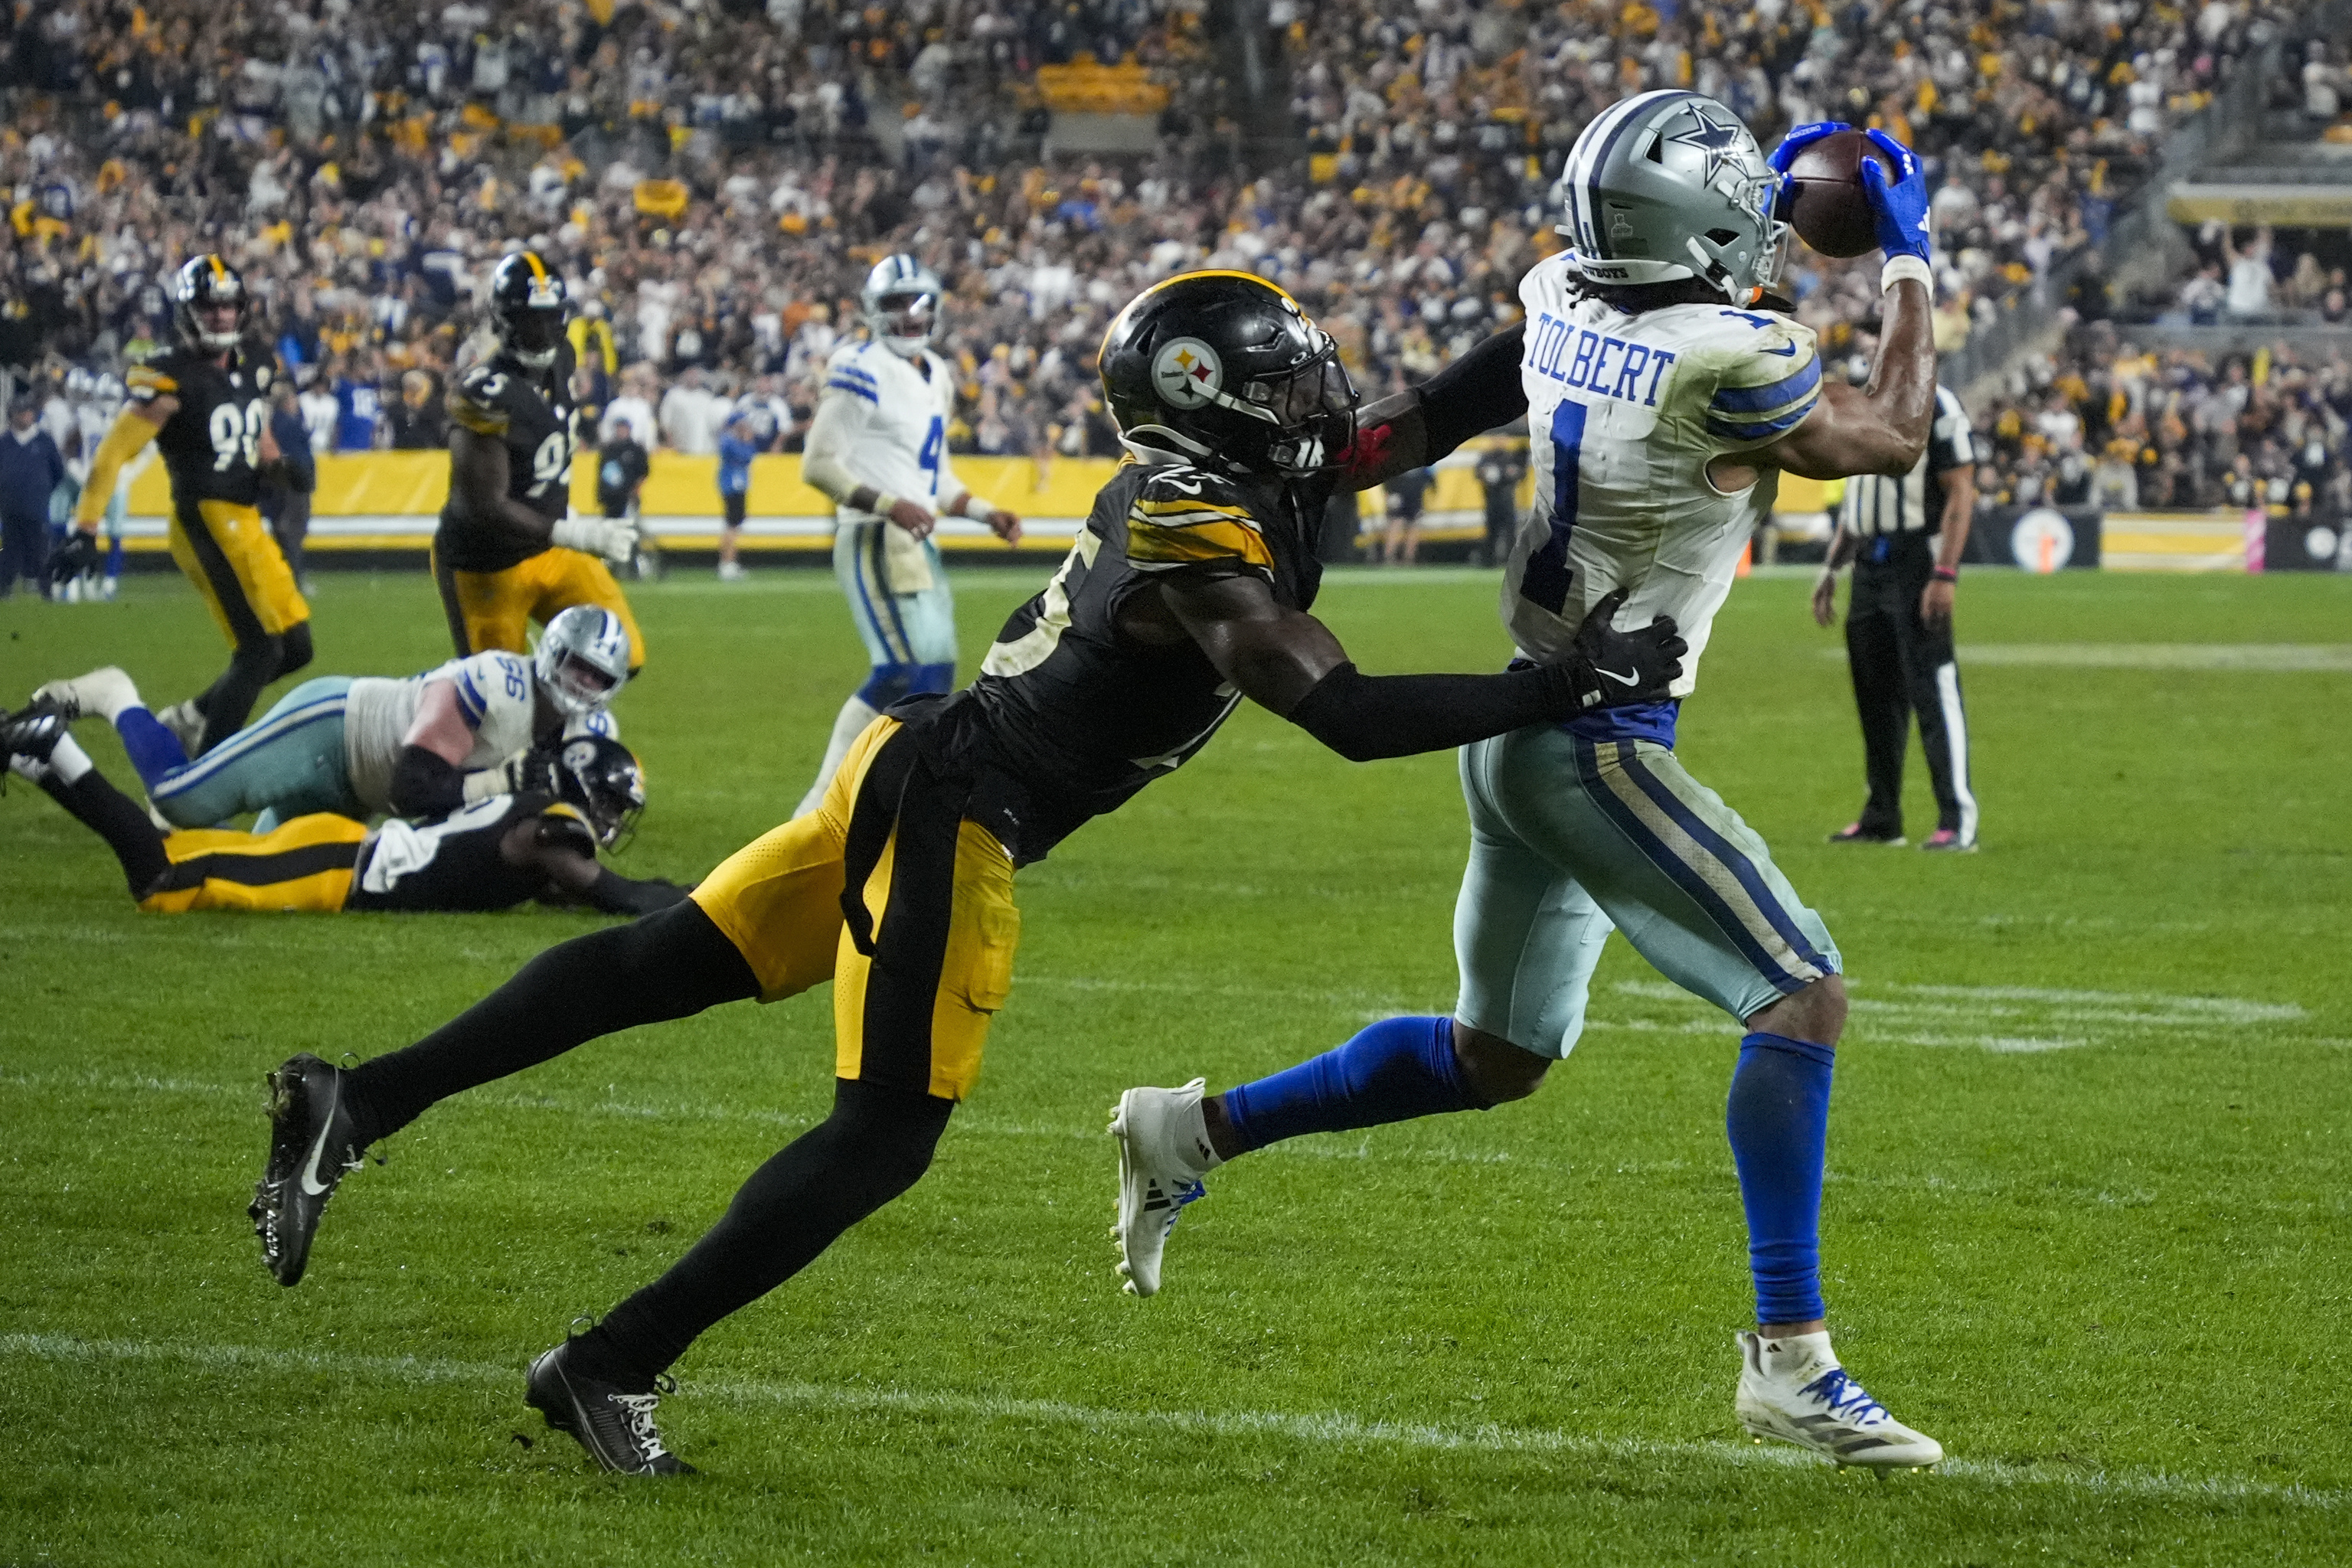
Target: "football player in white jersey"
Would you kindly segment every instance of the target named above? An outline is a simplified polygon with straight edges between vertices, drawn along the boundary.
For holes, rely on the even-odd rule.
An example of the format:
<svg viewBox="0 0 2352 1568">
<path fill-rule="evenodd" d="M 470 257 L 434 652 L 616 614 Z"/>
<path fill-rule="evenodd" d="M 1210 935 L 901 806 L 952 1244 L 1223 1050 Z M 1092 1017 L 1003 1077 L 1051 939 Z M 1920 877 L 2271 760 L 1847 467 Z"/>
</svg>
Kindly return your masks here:
<svg viewBox="0 0 2352 1568">
<path fill-rule="evenodd" d="M 560 743 L 584 735 L 614 735 L 608 704 L 628 679 L 631 648 L 626 624 L 600 605 L 573 605 L 554 616 L 531 657 L 497 649 L 475 654 L 407 679 L 321 677 L 295 686 L 260 720 L 191 763 L 171 731 L 148 710 L 130 676 L 112 667 L 44 686 L 35 693 L 35 707 L 70 721 L 89 714 L 113 724 L 162 820 L 178 827 L 205 827 L 249 812 L 261 814 L 260 832 L 279 819 L 328 812 L 364 821 L 376 815 L 435 817 L 469 803 L 529 788 L 552 793 L 547 777 Z"/>
<path fill-rule="evenodd" d="M 1299 1068 L 1203 1100 L 1201 1083 L 1123 1095 L 1112 1129 L 1121 1142 L 1121 1268 L 1139 1295 L 1157 1289 L 1165 1236 L 1208 1168 L 1279 1139 L 1522 1099 L 1578 1041 L 1592 969 L 1612 929 L 1676 984 L 1720 1006 L 1744 1027 L 1727 1123 L 1748 1224 L 1759 1329 L 1743 1334 L 1736 1415 L 1748 1431 L 1881 1470 L 1937 1463 L 1941 1446 L 1895 1419 L 1841 1369 L 1830 1345 L 1819 1286 L 1818 1223 L 1831 1068 L 1846 1011 L 1838 950 L 1742 819 L 1682 767 L 1673 749 L 1679 700 L 1692 694 L 1713 617 L 1784 469 L 1815 478 L 1908 471 L 1925 448 L 1935 403 L 1927 191 L 1915 157 L 1890 138 L 1870 132 L 1896 174 L 1865 163 L 1884 265 L 1885 323 L 1878 363 L 1866 388 L 1824 384 L 1813 334 L 1770 296 L 1788 228 L 1780 219 L 1785 171 L 1799 148 L 1843 126 L 1801 126 L 1768 161 L 1731 110 L 1697 94 L 1670 89 L 1632 97 L 1599 115 L 1575 143 L 1556 192 L 1572 247 L 1537 265 L 1521 284 L 1526 323 L 1471 352 L 1494 372 L 1448 377 L 1489 389 L 1488 424 L 1526 413 L 1533 437 L 1536 505 L 1509 551 L 1501 612 L 1524 660 L 1559 658 L 1597 602 L 1622 589 L 1627 625 L 1669 615 L 1689 645 L 1668 700 L 1519 730 L 1465 748 L 1460 761 L 1474 833 L 1454 926 L 1462 989 L 1453 1018 L 1389 1018 Z M 1408 416 L 1362 434 L 1352 460 L 1385 470 L 1414 464 L 1441 409 L 1427 400 Z"/>
<path fill-rule="evenodd" d="M 891 255 L 875 266 L 861 294 L 869 336 L 833 353 L 804 447 L 802 476 L 837 504 L 834 566 L 872 664 L 869 678 L 842 706 L 823 763 L 799 813 L 814 811 L 854 741 L 882 710 L 907 695 L 951 690 L 957 649 L 952 599 L 933 531 L 941 513 L 982 520 L 1008 544 L 1017 543 L 1022 531 L 1017 514 L 971 492 L 955 477 L 945 443 L 954 396 L 951 367 L 929 346 L 940 323 L 944 288 L 937 277 L 908 255 Z"/>
</svg>

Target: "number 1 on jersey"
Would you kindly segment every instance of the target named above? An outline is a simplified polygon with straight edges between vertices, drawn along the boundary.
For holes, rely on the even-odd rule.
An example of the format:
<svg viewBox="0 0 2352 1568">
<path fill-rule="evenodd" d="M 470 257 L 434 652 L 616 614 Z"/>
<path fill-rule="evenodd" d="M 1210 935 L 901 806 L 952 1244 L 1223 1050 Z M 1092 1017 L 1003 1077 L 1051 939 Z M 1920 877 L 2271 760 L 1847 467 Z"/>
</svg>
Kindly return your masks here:
<svg viewBox="0 0 2352 1568">
<path fill-rule="evenodd" d="M 1528 560 L 1521 582 L 1521 595 L 1555 616 L 1564 609 L 1572 574 L 1568 563 L 1568 552 L 1579 505 L 1580 464 L 1587 412 L 1582 403 L 1563 399 L 1554 409 L 1549 434 L 1553 448 L 1553 492 L 1549 540 Z"/>
</svg>

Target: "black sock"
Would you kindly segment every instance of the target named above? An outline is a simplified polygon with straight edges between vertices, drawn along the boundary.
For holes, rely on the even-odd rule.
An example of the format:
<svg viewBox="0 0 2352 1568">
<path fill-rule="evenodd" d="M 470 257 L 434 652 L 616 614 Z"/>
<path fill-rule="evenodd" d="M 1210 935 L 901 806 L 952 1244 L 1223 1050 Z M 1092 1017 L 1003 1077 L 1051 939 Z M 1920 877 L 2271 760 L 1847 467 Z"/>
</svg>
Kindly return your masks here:
<svg viewBox="0 0 2352 1568">
<path fill-rule="evenodd" d="M 283 658 L 282 639 L 266 635 L 250 638 L 238 645 L 226 671 L 194 704 L 205 720 L 200 752 L 211 750 L 244 726 L 259 694 L 278 676 Z"/>
<path fill-rule="evenodd" d="M 573 939 L 540 954 L 500 988 L 418 1044 L 370 1060 L 346 1075 L 346 1100 L 368 1142 L 387 1136 L 448 1095 L 520 1071 L 604 1034 L 693 1015 L 717 1004 L 756 996 L 759 984 L 737 948 L 690 900 L 641 920 Z"/>
<path fill-rule="evenodd" d="M 171 868 L 162 833 L 137 805 L 126 796 L 93 768 L 70 785 L 62 784 L 53 773 L 40 780 L 40 786 L 79 820 L 100 835 L 118 858 L 132 899 L 142 899 Z"/>
<path fill-rule="evenodd" d="M 835 1107 L 828 1119 L 772 1158 L 743 1184 L 719 1222 L 662 1277 L 614 1307 L 599 1325 L 576 1342 L 571 1363 L 583 1373 L 642 1393 L 710 1325 L 776 1288 L 812 1261 L 842 1233 L 909 1188 L 927 1169 L 955 1102 L 912 1090 L 837 1079 Z"/>
</svg>

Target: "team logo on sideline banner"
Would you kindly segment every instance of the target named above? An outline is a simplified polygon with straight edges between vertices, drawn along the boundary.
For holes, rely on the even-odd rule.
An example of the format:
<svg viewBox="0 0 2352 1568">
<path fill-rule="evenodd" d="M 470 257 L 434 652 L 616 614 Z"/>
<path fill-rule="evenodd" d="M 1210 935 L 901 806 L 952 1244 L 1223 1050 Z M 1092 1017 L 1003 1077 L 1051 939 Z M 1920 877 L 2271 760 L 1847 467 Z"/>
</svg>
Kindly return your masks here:
<svg viewBox="0 0 2352 1568">
<path fill-rule="evenodd" d="M 2072 525 L 2061 511 L 2041 507 L 2026 513 L 2013 525 L 2010 548 L 2018 566 L 2032 572 L 2052 573 L 2069 565 L 2075 549 L 2075 535 Z"/>
</svg>

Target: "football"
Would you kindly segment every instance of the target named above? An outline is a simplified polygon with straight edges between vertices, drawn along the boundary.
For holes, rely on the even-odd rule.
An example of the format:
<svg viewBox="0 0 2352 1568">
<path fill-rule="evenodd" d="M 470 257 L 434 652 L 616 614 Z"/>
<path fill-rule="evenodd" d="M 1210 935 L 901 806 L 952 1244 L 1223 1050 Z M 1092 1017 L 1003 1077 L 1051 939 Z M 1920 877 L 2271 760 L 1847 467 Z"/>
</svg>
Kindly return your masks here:
<svg viewBox="0 0 2352 1568">
<path fill-rule="evenodd" d="M 1790 166 L 1789 174 L 1793 190 L 1788 217 L 1799 237 L 1814 250 L 1831 258 L 1853 258 L 1877 247 L 1870 200 L 1861 179 L 1861 161 L 1865 155 L 1875 160 L 1891 181 L 1897 174 L 1891 159 L 1860 131 L 1850 129 L 1832 133 L 1806 146 Z"/>
</svg>

